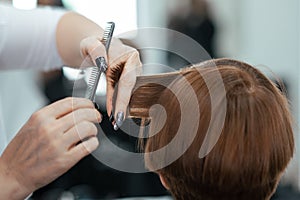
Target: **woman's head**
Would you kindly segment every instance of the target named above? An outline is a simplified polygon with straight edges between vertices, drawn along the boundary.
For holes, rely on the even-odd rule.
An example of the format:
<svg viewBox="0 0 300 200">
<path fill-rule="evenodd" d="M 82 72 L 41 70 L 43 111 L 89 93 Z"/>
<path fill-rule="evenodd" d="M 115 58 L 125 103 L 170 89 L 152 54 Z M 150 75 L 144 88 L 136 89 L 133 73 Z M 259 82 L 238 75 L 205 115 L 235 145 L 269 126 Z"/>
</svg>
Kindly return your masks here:
<svg viewBox="0 0 300 200">
<path fill-rule="evenodd" d="M 288 103 L 285 96 L 279 91 L 275 85 L 258 70 L 243 62 L 227 59 L 219 59 L 204 62 L 176 73 L 147 77 L 142 77 L 138 79 L 135 91 L 130 102 L 130 115 L 137 117 L 151 117 L 149 137 L 145 145 L 145 161 L 148 168 L 157 172 L 176 199 L 268 199 L 274 191 L 283 172 L 293 155 L 294 146 L 291 117 L 288 108 Z M 211 122 L 213 112 L 224 109 L 224 104 L 226 112 L 220 135 L 210 137 L 217 140 L 215 144 L 212 140 L 213 148 L 203 157 L 199 156 L 199 152 L 207 135 L 214 135 L 214 126 L 220 126 L 219 120 Z M 166 149 L 159 155 L 151 153 L 163 149 L 173 141 L 177 134 L 183 134 L 180 140 L 176 140 L 176 151 L 182 152 L 181 156 L 172 163 L 168 163 L 169 158 L 174 155 L 174 150 Z M 212 103 L 211 95 L 221 84 L 225 89 L 225 95 L 220 94 L 216 103 Z M 199 108 L 190 110 L 188 115 L 182 116 L 182 109 L 190 107 Z M 185 118 L 184 123 L 184 129 L 180 129 L 181 118 Z M 157 104 L 161 105 L 153 109 L 149 112 L 151 106 Z M 188 101 L 195 95 L 197 101 Z M 206 85 L 209 76 L 210 86 Z M 195 117 L 200 117 L 196 122 Z M 181 84 L 187 81 L 189 84 Z M 221 80 L 217 77 L 221 75 Z"/>
</svg>

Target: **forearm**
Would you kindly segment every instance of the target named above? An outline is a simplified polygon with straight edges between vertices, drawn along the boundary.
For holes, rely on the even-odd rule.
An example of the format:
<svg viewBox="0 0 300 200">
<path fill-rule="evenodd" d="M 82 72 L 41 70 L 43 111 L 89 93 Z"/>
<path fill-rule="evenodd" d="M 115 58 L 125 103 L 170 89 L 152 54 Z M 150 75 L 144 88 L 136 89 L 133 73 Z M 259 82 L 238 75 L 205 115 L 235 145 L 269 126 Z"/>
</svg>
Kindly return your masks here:
<svg viewBox="0 0 300 200">
<path fill-rule="evenodd" d="M 7 168 L 4 164 L 1 157 L 0 158 L 0 189 L 1 187 L 0 193 L 0 197 L 4 199 L 19 200 L 24 199 L 32 192 L 26 192 L 23 187 L 21 187 L 17 180 L 13 178 L 13 177 L 9 172 Z"/>
<path fill-rule="evenodd" d="M 80 44 L 83 39 L 89 37 L 93 37 L 93 36 L 97 37 L 101 39 L 103 35 L 103 29 L 95 23 L 85 17 L 73 12 L 68 12 L 62 16 L 57 26 L 56 39 L 58 51 L 65 65 L 76 67 L 80 67 L 83 60 L 81 53 Z"/>
</svg>

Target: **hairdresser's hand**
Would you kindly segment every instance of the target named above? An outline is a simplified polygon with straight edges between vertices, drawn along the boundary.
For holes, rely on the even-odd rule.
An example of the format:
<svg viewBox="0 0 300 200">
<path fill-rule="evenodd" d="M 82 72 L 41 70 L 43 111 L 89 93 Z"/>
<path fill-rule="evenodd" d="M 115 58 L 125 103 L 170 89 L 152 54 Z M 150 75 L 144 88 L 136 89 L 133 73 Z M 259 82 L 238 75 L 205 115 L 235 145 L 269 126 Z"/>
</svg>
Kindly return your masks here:
<svg viewBox="0 0 300 200">
<path fill-rule="evenodd" d="M 21 129 L 3 153 L 0 159 L 0 183 L 1 187 L 0 196 L 4 199 L 21 199 L 25 197 L 35 190 L 49 183 L 64 173 L 77 163 L 81 159 L 96 149 L 99 143 L 96 136 L 97 130 L 95 123 L 101 122 L 101 115 L 94 107 L 93 103 L 87 99 L 75 98 L 66 98 L 50 105 L 34 113 L 26 124 Z"/>
<path fill-rule="evenodd" d="M 116 129 L 121 126 L 126 114 L 127 107 L 131 96 L 131 93 L 136 81 L 136 77 L 141 74 L 142 69 L 142 65 L 140 60 L 138 51 L 133 48 L 123 44 L 119 39 L 114 38 L 111 43 L 108 55 L 106 55 L 104 47 L 98 38 L 94 37 L 90 37 L 83 40 L 81 44 L 82 55 L 85 57 L 88 56 L 92 63 L 96 58 L 100 56 L 104 56 L 108 62 L 108 69 L 106 73 L 107 81 L 107 112 L 110 117 L 113 109 L 113 97 L 116 86 L 118 86 L 118 89 L 116 98 L 116 102 L 114 110 L 114 115 L 116 119 L 115 128 Z"/>
</svg>

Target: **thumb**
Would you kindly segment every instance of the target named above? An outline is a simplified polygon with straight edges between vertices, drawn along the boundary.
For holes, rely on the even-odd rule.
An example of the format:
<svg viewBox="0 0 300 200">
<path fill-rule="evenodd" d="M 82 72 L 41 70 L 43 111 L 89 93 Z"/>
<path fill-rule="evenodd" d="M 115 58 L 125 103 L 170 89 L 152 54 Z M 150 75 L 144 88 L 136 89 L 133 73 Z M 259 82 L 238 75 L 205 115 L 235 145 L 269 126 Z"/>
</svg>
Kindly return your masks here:
<svg viewBox="0 0 300 200">
<path fill-rule="evenodd" d="M 104 57 L 106 61 L 107 60 L 107 56 L 105 47 L 102 43 L 100 39 L 96 37 L 88 37 L 84 39 L 83 39 L 80 44 L 80 48 L 82 57 L 89 62 L 89 64 L 96 66 L 96 61 L 95 63 L 96 58 L 100 57 Z"/>
</svg>

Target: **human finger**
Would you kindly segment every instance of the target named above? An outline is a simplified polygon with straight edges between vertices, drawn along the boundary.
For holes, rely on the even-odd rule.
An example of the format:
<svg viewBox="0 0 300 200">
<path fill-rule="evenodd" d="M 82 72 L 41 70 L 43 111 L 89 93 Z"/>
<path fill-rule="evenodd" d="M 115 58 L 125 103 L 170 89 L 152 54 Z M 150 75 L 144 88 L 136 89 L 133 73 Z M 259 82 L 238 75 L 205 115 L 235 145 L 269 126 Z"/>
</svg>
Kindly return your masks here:
<svg viewBox="0 0 300 200">
<path fill-rule="evenodd" d="M 92 108 L 87 108 L 79 109 L 64 116 L 57 121 L 57 126 L 59 127 L 58 129 L 64 133 L 67 133 L 68 130 L 80 123 L 84 121 L 92 122 L 96 123 L 100 123 L 102 119 L 102 117 L 100 113 L 94 107 Z"/>
<path fill-rule="evenodd" d="M 95 67 L 96 65 L 96 61 L 95 63 L 96 58 L 100 57 L 104 57 L 106 61 L 107 60 L 107 56 L 105 47 L 101 41 L 101 39 L 97 37 L 90 37 L 83 39 L 80 44 L 80 46 L 82 57 L 89 61 L 89 63 L 94 65 Z"/>
<path fill-rule="evenodd" d="M 114 128 L 116 129 L 121 126 L 124 119 L 126 115 L 127 106 L 128 106 L 132 91 L 133 88 L 136 82 L 136 77 L 141 74 L 141 63 L 139 59 L 139 55 L 138 52 L 133 52 L 128 58 L 128 59 L 121 74 L 120 78 L 118 82 L 118 89 L 116 97 L 116 101 L 115 106 L 114 115 L 116 118 L 115 124 Z M 109 103 L 106 107 L 111 106 L 112 109 L 113 90 L 114 91 L 113 87 L 110 81 L 110 83 L 107 84 L 111 87 L 106 89 L 111 90 L 107 92 L 107 102 Z"/>
<path fill-rule="evenodd" d="M 74 126 L 65 133 L 67 134 L 64 134 L 64 138 L 66 146 L 66 147 L 68 150 L 76 146 L 79 142 L 83 141 L 88 138 L 94 136 L 96 136 L 98 132 L 98 130 L 95 124 L 88 121 L 82 121 Z"/>
<path fill-rule="evenodd" d="M 68 151 L 68 155 L 73 158 L 72 162 L 75 164 L 76 163 L 84 157 L 88 155 L 95 150 L 96 150 L 99 145 L 99 143 L 98 138 L 93 136 L 94 137 L 91 137 L 78 144 L 72 148 Z"/>
<path fill-rule="evenodd" d="M 94 104 L 89 100 L 84 98 L 79 98 L 69 97 L 64 99 L 63 99 L 53 103 L 47 106 L 41 110 L 44 114 L 46 116 L 52 117 L 56 119 L 60 118 L 65 115 L 73 111 L 77 110 L 81 108 L 94 108 Z"/>
<path fill-rule="evenodd" d="M 106 103 L 107 111 L 109 115 L 112 113 L 113 101 L 114 92 L 117 84 L 118 84 L 118 88 L 116 102 L 115 107 L 114 116 L 116 116 L 118 112 L 126 112 L 127 107 L 130 99 L 131 93 L 136 81 L 136 77 L 141 74 L 141 67 L 142 65 L 139 57 L 139 53 L 135 50 L 133 50 L 125 55 L 121 60 L 125 60 L 122 67 L 118 66 L 114 68 L 110 71 L 109 77 L 107 83 L 107 98 Z"/>
</svg>

